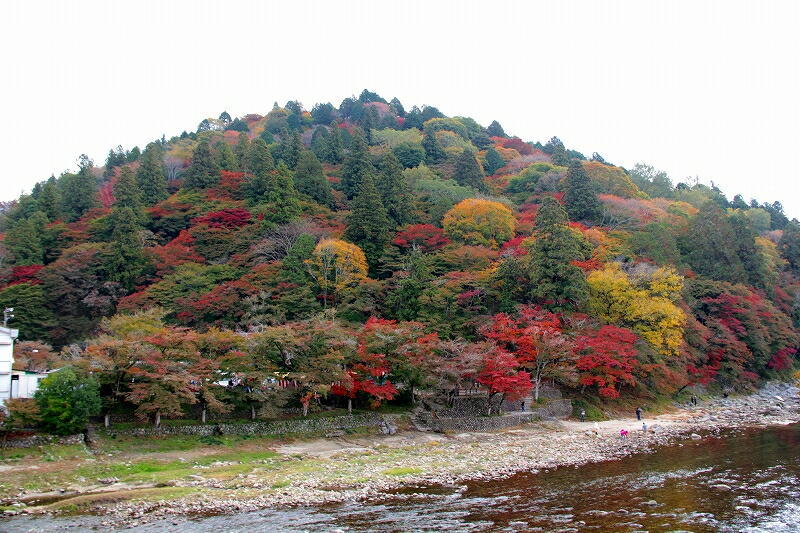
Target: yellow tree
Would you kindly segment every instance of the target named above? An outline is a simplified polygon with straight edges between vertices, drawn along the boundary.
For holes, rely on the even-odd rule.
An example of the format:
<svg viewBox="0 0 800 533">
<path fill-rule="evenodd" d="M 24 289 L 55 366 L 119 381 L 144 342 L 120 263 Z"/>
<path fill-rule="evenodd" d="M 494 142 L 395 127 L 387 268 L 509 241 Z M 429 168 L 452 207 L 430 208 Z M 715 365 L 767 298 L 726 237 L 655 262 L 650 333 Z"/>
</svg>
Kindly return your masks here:
<svg viewBox="0 0 800 533">
<path fill-rule="evenodd" d="M 357 245 L 336 239 L 323 239 L 316 245 L 311 259 L 306 261 L 310 275 L 315 280 L 322 291 L 324 305 L 327 309 L 328 300 L 331 295 L 338 297 L 345 291 L 355 286 L 361 281 L 367 278 L 368 266 L 364 252 Z"/>
<path fill-rule="evenodd" d="M 443 220 L 443 224 L 445 231 L 451 239 L 471 244 L 489 246 L 494 248 L 514 237 L 515 220 L 511 209 L 501 203 L 483 199 L 469 198 L 460 202 L 446 213 Z"/>
<path fill-rule="evenodd" d="M 590 293 L 589 300 L 589 311 L 605 322 L 629 327 L 635 331 L 658 352 L 664 355 L 676 355 L 683 339 L 683 328 L 686 319 L 682 310 L 676 304 L 683 284 L 681 276 L 668 268 L 639 267 L 629 274 L 623 271 L 617 263 L 606 264 L 604 269 L 592 272 L 587 279 Z"/>
</svg>

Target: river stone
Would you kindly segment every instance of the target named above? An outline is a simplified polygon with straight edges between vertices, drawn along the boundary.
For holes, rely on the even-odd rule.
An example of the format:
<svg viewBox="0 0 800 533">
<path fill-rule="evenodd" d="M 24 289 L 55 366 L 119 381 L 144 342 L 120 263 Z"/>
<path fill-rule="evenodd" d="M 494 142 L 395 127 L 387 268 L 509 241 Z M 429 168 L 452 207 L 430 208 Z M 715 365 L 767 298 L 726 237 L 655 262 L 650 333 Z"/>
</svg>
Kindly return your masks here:
<svg viewBox="0 0 800 533">
<path fill-rule="evenodd" d="M 655 500 L 651 500 L 644 502 L 644 505 L 651 506 L 655 506 L 659 505 L 657 501 Z"/>
</svg>

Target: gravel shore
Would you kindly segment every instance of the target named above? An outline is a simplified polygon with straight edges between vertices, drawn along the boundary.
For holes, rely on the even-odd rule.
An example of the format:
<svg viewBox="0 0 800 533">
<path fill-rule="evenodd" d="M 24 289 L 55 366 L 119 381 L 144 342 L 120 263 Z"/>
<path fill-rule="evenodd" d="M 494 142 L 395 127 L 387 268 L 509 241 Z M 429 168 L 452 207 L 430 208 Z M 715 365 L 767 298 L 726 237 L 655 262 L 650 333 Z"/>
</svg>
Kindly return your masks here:
<svg viewBox="0 0 800 533">
<path fill-rule="evenodd" d="M 697 407 L 683 406 L 671 413 L 652 417 L 644 416 L 647 432 L 634 417 L 598 422 L 555 421 L 529 425 L 496 433 L 467 433 L 448 435 L 417 432 L 402 432 L 392 436 L 331 439 L 302 442 L 277 448 L 283 461 L 314 458 L 314 468 L 285 477 L 278 487 L 272 479 L 256 471 L 223 481 L 202 474 L 171 482 L 170 486 L 199 488 L 200 492 L 190 497 L 157 501 L 125 502 L 97 507 L 91 511 L 104 514 L 101 525 L 118 527 L 186 515 L 228 514 L 280 506 L 310 505 L 398 496 L 394 490 L 428 486 L 432 484 L 457 485 L 469 480 L 488 480 L 506 477 L 518 473 L 611 460 L 638 453 L 647 453 L 658 447 L 716 434 L 723 429 L 786 424 L 800 421 L 800 390 L 788 384 L 770 383 L 754 395 L 704 401 Z M 619 438 L 621 428 L 630 431 L 626 439 Z M 30 514 L 39 511 L 26 509 Z"/>
</svg>

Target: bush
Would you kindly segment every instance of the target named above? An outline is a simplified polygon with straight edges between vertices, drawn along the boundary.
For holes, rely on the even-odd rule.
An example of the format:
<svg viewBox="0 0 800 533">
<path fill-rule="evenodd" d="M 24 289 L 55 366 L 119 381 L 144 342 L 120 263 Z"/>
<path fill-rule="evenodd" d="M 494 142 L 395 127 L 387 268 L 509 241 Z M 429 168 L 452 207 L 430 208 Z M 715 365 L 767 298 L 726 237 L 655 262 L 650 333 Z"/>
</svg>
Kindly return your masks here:
<svg viewBox="0 0 800 533">
<path fill-rule="evenodd" d="M 98 382 L 92 377 L 76 373 L 72 368 L 67 367 L 53 373 L 42 381 L 34 397 L 39 408 L 41 419 L 40 425 L 46 431 L 60 435 L 68 435 L 80 432 L 85 429 L 89 417 L 99 413 L 101 405 Z"/>
</svg>

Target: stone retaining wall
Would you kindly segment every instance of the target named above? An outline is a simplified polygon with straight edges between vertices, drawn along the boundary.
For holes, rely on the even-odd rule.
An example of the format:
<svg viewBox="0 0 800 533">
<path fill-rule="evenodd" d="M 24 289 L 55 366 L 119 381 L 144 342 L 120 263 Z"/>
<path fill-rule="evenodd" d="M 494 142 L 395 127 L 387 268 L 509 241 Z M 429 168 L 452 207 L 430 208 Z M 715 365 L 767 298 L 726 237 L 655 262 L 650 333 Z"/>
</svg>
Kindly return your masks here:
<svg viewBox="0 0 800 533">
<path fill-rule="evenodd" d="M 314 418 L 270 421 L 232 424 L 228 423 L 188 425 L 163 425 L 159 427 L 148 427 L 116 430 L 112 427 L 107 431 L 122 435 L 146 436 L 155 435 L 191 435 L 206 436 L 213 435 L 220 431 L 226 435 L 268 435 L 298 433 L 309 433 L 353 429 L 367 427 L 379 427 L 392 417 L 375 414 L 357 414 L 359 415 Z"/>
<path fill-rule="evenodd" d="M 23 448 L 47 445 L 52 444 L 70 445 L 75 444 L 79 444 L 84 442 L 84 438 L 83 434 L 75 434 L 77 435 L 64 436 L 60 437 L 51 435 L 33 435 L 25 437 L 12 439 L 7 440 L 2 447 L 9 448 Z"/>
<path fill-rule="evenodd" d="M 500 416 L 482 417 L 444 418 L 430 418 L 426 420 L 426 424 L 434 431 L 439 432 L 468 431 L 484 432 L 485 431 L 493 431 L 541 420 L 541 415 L 537 413 L 527 412 L 513 413 Z"/>
</svg>

